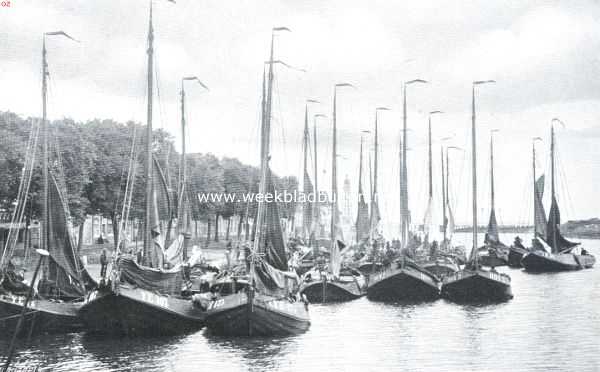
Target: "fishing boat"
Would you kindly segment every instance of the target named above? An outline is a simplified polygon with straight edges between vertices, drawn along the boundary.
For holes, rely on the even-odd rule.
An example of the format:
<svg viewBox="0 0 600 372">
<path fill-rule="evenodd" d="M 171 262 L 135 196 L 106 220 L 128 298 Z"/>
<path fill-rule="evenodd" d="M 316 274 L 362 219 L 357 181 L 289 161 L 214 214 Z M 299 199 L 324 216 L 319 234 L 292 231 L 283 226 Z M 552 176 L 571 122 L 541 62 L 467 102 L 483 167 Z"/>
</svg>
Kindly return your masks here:
<svg viewBox="0 0 600 372">
<path fill-rule="evenodd" d="M 278 204 L 259 201 L 257 214 L 255 239 L 251 253 L 247 260 L 249 284 L 233 293 L 223 295 L 216 293 L 208 298 L 196 295 L 195 301 L 199 307 L 203 309 L 208 330 L 214 334 L 229 336 L 262 336 L 293 335 L 306 331 L 310 325 L 310 321 L 307 302 L 303 301 L 298 291 L 299 279 L 296 273 L 289 267 L 287 257 L 287 244 L 281 224 Z M 270 158 L 271 119 L 274 72 L 274 39 L 277 32 L 290 30 L 284 27 L 276 27 L 272 32 L 270 56 L 268 66 L 267 85 L 263 74 L 263 93 L 261 123 L 261 142 L 260 151 L 261 175 L 259 193 L 276 193 L 269 164 Z"/>
<path fill-rule="evenodd" d="M 331 212 L 330 245 L 329 260 L 327 265 L 317 266 L 303 276 L 303 282 L 299 292 L 311 302 L 336 302 L 353 300 L 364 295 L 364 290 L 365 280 L 360 271 L 349 268 L 342 269 L 340 250 L 344 246 L 339 240 L 340 236 L 339 217 L 337 198 L 338 193 L 337 186 L 337 123 L 336 119 L 337 107 L 337 88 L 351 85 L 346 83 L 335 84 L 334 90 L 333 111 L 333 135 L 332 158 L 332 195 Z"/>
<path fill-rule="evenodd" d="M 169 335 L 190 332 L 204 327 L 204 312 L 194 304 L 190 296 L 184 296 L 182 292 L 186 280 L 180 252 L 184 252 L 189 242 L 190 234 L 180 234 L 169 244 L 167 238 L 171 230 L 173 213 L 171 199 L 165 178 L 158 161 L 152 153 L 152 117 L 154 62 L 152 8 L 152 1 L 150 7 L 148 39 L 148 63 L 147 76 L 148 80 L 147 117 L 145 152 L 145 185 L 144 242 L 141 260 L 137 262 L 131 254 L 119 251 L 118 256 L 107 281 L 103 281 L 101 286 L 87 295 L 79 313 L 84 322 L 87 331 L 97 333 L 136 335 Z M 132 189 L 134 185 L 128 181 L 128 188 Z M 124 207 L 130 204 L 126 198 Z M 125 198 L 132 194 L 125 192 Z M 181 184 L 180 191 L 185 188 Z M 183 210 L 181 204 L 178 209 Z"/>
<path fill-rule="evenodd" d="M 473 221 L 473 227 L 472 248 L 469 261 L 463 269 L 455 273 L 444 278 L 442 284 L 441 293 L 443 297 L 451 301 L 458 302 L 498 302 L 505 301 L 512 298 L 511 279 L 508 275 L 494 271 L 495 269 L 487 270 L 483 269 L 478 261 L 477 242 L 478 226 L 477 221 L 477 208 L 476 133 L 475 96 L 475 86 L 493 81 L 478 81 L 473 83 L 472 92 L 472 191 L 473 209 L 472 213 Z"/>
<path fill-rule="evenodd" d="M 433 213 L 434 205 L 433 192 L 433 168 L 432 135 L 431 116 L 437 114 L 441 114 L 441 111 L 433 111 L 429 113 L 428 128 L 428 181 L 429 188 L 428 201 L 423 225 L 425 234 L 424 244 L 424 248 L 429 250 L 426 258 L 421 264 L 424 269 L 432 273 L 439 278 L 455 272 L 459 270 L 458 264 L 452 255 L 448 253 L 451 242 L 447 235 L 447 221 L 446 210 L 448 206 L 445 183 L 444 168 L 443 147 L 441 151 L 442 155 L 441 160 L 442 201 L 443 223 L 443 235 L 441 239 L 435 240 L 438 235 L 439 229 L 439 225 L 434 222 Z"/>
<path fill-rule="evenodd" d="M 60 160 L 51 171 L 49 164 L 49 148 L 48 121 L 46 116 L 48 67 L 46 56 L 46 36 L 61 36 L 72 39 L 69 35 L 61 31 L 45 33 L 43 38 L 42 117 L 41 123 L 33 123 L 26 153 L 26 159 L 18 192 L 17 202 L 10 227 L 20 225 L 28 199 L 30 183 L 35 166 L 35 156 L 40 129 L 42 133 L 42 167 L 43 179 L 41 231 L 40 246 L 50 254 L 43 264 L 43 278 L 33 283 L 28 284 L 14 272 L 16 268 L 11 261 L 17 243 L 17 233 L 11 229 L 0 262 L 0 329 L 4 335 L 10 335 L 15 329 L 31 286 L 37 289 L 37 294 L 27 305 L 20 334 L 30 334 L 57 332 L 67 332 L 79 330 L 82 324 L 78 315 L 78 310 L 81 306 L 83 297 L 88 290 L 96 285 L 84 267 L 77 253 L 75 240 L 70 228 L 68 220 L 70 215 L 66 198 L 62 190 L 66 189 L 64 182 L 59 182 L 57 177 L 64 181 Z"/>
<path fill-rule="evenodd" d="M 385 301 L 425 301 L 439 299 L 440 289 L 440 282 L 437 276 L 422 267 L 420 262 L 415 259 L 418 248 L 409 242 L 409 235 L 410 213 L 408 209 L 406 152 L 406 124 L 407 120 L 406 109 L 406 86 L 413 82 L 425 82 L 422 80 L 415 80 L 404 84 L 403 89 L 403 132 L 400 186 L 402 243 L 403 247 L 400 258 L 389 263 L 379 272 L 370 276 L 367 291 L 367 297 L 372 300 Z"/>
<path fill-rule="evenodd" d="M 484 246 L 479 248 L 479 263 L 484 266 L 491 267 L 505 266 L 508 262 L 508 255 L 509 251 L 507 246 L 500 241 L 499 232 L 495 209 L 494 163 L 493 133 L 497 130 L 492 130 L 490 137 L 490 215 L 484 242 Z"/>
<path fill-rule="evenodd" d="M 595 257 L 582 248 L 578 247 L 580 243 L 572 242 L 563 237 L 560 231 L 560 212 L 556 197 L 555 184 L 555 143 L 554 122 L 563 123 L 557 119 L 552 119 L 551 136 L 551 207 L 549 213 L 545 237 L 538 237 L 538 241 L 548 249 L 531 251 L 524 255 L 521 261 L 521 265 L 528 271 L 535 272 L 548 272 L 578 270 L 582 269 L 591 268 L 595 263 Z M 573 253 L 577 248 L 580 253 Z"/>
<path fill-rule="evenodd" d="M 545 176 L 543 173 L 540 177 L 536 178 L 536 156 L 535 141 L 542 139 L 538 137 L 535 137 L 532 142 L 532 150 L 533 160 L 532 164 L 533 174 L 533 191 L 534 215 L 533 222 L 534 230 L 533 234 L 532 245 L 530 248 L 526 248 L 523 244 L 521 238 L 517 236 L 509 248 L 508 261 L 508 267 L 520 268 L 522 267 L 521 263 L 522 257 L 531 251 L 543 249 L 537 238 L 539 236 L 546 236 L 546 230 L 547 224 L 546 217 L 542 201 L 545 185 Z"/>
</svg>

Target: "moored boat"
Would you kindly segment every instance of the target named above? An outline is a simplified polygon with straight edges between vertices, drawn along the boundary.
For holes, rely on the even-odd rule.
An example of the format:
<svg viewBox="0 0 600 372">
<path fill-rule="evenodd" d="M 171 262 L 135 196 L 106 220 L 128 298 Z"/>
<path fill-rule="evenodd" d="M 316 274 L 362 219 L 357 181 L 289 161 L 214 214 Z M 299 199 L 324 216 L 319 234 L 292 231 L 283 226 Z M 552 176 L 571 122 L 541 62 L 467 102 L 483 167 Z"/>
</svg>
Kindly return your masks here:
<svg viewBox="0 0 600 372">
<path fill-rule="evenodd" d="M 590 268 L 595 264 L 595 257 L 587 252 L 584 248 L 578 247 L 580 243 L 572 242 L 563 237 L 560 231 L 560 211 L 556 197 L 555 184 L 555 144 L 554 121 L 563 124 L 559 119 L 552 119 L 551 134 L 551 207 L 549 213 L 545 237 L 537 236 L 539 243 L 546 249 L 540 250 L 532 251 L 524 255 L 521 260 L 521 264 L 526 271 L 541 272 L 566 271 L 576 270 Z M 579 249 L 579 254 L 573 252 Z"/>
<path fill-rule="evenodd" d="M 445 278 L 442 287 L 442 296 L 454 302 L 502 302 L 513 298 L 511 287 L 511 280 L 508 275 L 491 270 L 476 269 L 464 269 Z"/>
<path fill-rule="evenodd" d="M 344 302 L 359 298 L 365 294 L 365 280 L 363 275 L 357 270 L 349 268 L 344 268 L 340 271 L 339 276 L 335 277 L 326 271 L 317 270 L 313 269 L 304 275 L 302 284 L 300 289 L 300 293 L 305 296 L 310 303 Z"/>
<path fill-rule="evenodd" d="M 128 335 L 146 335 L 161 336 L 192 332 L 201 329 L 204 325 L 204 312 L 193 304 L 191 297 L 181 296 L 181 289 L 183 285 L 183 279 L 181 266 L 168 271 L 139 266 L 130 256 L 122 255 L 116 262 L 112 280 L 106 285 L 101 286 L 87 295 L 84 303 L 79 310 L 79 314 L 84 322 L 86 330 L 93 333 L 98 333 Z"/>
<path fill-rule="evenodd" d="M 144 242 L 140 262 L 136 262 L 132 256 L 119 251 L 118 256 L 108 280 L 103 279 L 100 287 L 86 296 L 85 302 L 79 312 L 88 331 L 112 334 L 139 335 L 168 335 L 198 330 L 204 326 L 204 312 L 195 306 L 184 283 L 188 281 L 183 265 L 183 260 L 186 255 L 190 234 L 181 230 L 186 230 L 185 221 L 184 191 L 185 177 L 180 181 L 177 211 L 182 222 L 178 228 L 178 236 L 170 242 L 168 238 L 173 224 L 173 212 L 171 195 L 160 166 L 152 151 L 152 140 L 154 56 L 153 42 L 154 38 L 154 30 L 152 20 L 152 2 L 150 8 L 148 39 L 148 61 L 147 75 L 148 79 L 147 100 L 148 109 L 146 129 L 144 187 L 145 185 Z M 125 193 L 124 212 L 132 196 L 131 192 Z M 183 81 L 198 78 L 182 78 L 182 113 L 184 104 Z M 128 187 L 132 188 L 134 184 L 129 185 L 134 167 L 130 167 L 128 178 Z M 185 151 L 182 151 L 182 167 L 185 167 Z M 184 127 L 184 119 L 182 114 L 182 130 Z M 133 155 L 131 161 L 135 161 Z"/>
<path fill-rule="evenodd" d="M 50 162 L 48 119 L 46 115 L 48 66 L 46 56 L 46 36 L 62 36 L 73 39 L 62 31 L 44 33 L 42 55 L 42 105 L 43 109 L 41 123 L 32 126 L 25 162 L 8 239 L 5 244 L 0 263 L 0 327 L 2 335 L 13 335 L 22 312 L 24 314 L 19 335 L 29 335 L 38 333 L 69 332 L 81 329 L 81 322 L 77 311 L 87 290 L 93 287 L 95 283 L 83 265 L 77 253 L 75 241 L 68 222 L 70 214 L 66 198 L 64 194 L 65 185 L 61 167 L 51 171 Z M 28 200 L 30 183 L 35 166 L 34 162 L 40 129 L 42 133 L 42 181 L 43 187 L 41 204 L 42 208 L 40 241 L 42 249 L 48 257 L 39 263 L 43 266 L 43 274 L 41 279 L 32 283 L 26 283 L 23 277 L 15 273 L 16 268 L 11 261 L 15 249 L 18 233 L 11 227 L 18 226 L 22 221 L 25 206 L 32 202 Z M 58 175 L 62 181 L 59 188 Z M 32 296 L 35 287 L 38 291 Z"/>
<path fill-rule="evenodd" d="M 279 208 L 277 204 L 258 201 L 255 239 L 252 251 L 247 257 L 249 285 L 243 286 L 238 292 L 222 294 L 216 293 L 206 300 L 199 296 L 194 299 L 204 310 L 207 328 L 212 333 L 228 336 L 282 336 L 298 334 L 307 330 L 310 325 L 307 301 L 303 301 L 298 291 L 299 279 L 295 271 L 291 270 L 288 264 L 286 239 L 281 224 Z M 269 164 L 270 159 L 271 113 L 273 86 L 273 65 L 278 62 L 273 59 L 273 51 L 275 34 L 280 31 L 289 31 L 285 26 L 272 29 L 271 47 L 267 79 L 263 74 L 263 90 L 261 124 L 261 146 L 260 150 L 261 170 L 259 193 L 275 195 L 275 189 Z"/>
<path fill-rule="evenodd" d="M 464 268 L 456 273 L 444 278 L 441 289 L 441 296 L 451 301 L 462 303 L 501 302 L 513 298 L 511 286 L 511 280 L 509 276 L 505 274 L 496 272 L 495 269 L 488 270 L 484 270 L 478 262 L 479 257 L 477 243 L 478 226 L 477 221 L 477 203 L 476 138 L 475 93 L 475 86 L 493 81 L 479 81 L 473 83 L 472 98 L 472 199 L 473 206 L 472 215 L 473 220 L 472 227 L 473 231 L 471 252 L 469 261 Z"/>
<path fill-rule="evenodd" d="M 370 300 L 381 301 L 425 301 L 439 299 L 440 291 L 440 281 L 436 276 L 408 259 L 405 259 L 398 262 L 393 263 L 391 267 L 384 270 L 376 274 L 370 276 L 367 291 L 367 296 Z"/>
</svg>

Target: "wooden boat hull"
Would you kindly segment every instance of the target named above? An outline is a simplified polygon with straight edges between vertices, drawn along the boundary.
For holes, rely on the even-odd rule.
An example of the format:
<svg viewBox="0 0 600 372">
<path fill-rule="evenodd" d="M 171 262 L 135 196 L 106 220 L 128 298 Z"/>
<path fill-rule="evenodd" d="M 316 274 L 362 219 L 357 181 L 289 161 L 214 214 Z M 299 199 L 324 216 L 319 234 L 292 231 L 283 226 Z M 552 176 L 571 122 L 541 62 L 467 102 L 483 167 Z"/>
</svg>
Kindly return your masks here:
<svg viewBox="0 0 600 372">
<path fill-rule="evenodd" d="M 31 334 L 54 333 L 66 333 L 79 331 L 83 328 L 83 324 L 78 314 L 78 310 L 82 306 L 82 302 L 55 302 L 47 300 L 38 299 L 34 299 L 29 302 L 22 325 L 20 336 Z M 22 296 L 2 295 L 0 301 L 0 337 L 12 337 L 14 331 L 22 310 L 26 297 Z"/>
<path fill-rule="evenodd" d="M 508 260 L 508 266 L 511 267 L 516 268 L 520 268 L 522 267 L 521 263 L 522 257 L 526 254 L 530 252 L 526 249 L 518 247 L 511 246 L 509 249 Z"/>
<path fill-rule="evenodd" d="M 371 275 L 381 270 L 383 266 L 381 263 L 364 262 L 359 265 L 355 268 L 358 270 L 364 275 L 367 276 L 367 275 Z"/>
<path fill-rule="evenodd" d="M 241 292 L 209 301 L 205 315 L 207 327 L 212 334 L 227 336 L 286 336 L 299 334 L 304 332 L 310 327 L 310 322 L 307 305 L 301 302 L 292 302 L 284 297 L 279 299 L 266 295 L 256 294 L 250 299 L 246 293 Z"/>
<path fill-rule="evenodd" d="M 306 296 L 310 303 L 317 303 L 340 302 L 348 301 L 356 299 L 364 295 L 364 292 L 357 282 L 343 282 L 334 280 L 332 281 L 321 281 L 323 280 L 304 283 L 300 289 L 300 293 Z"/>
<path fill-rule="evenodd" d="M 93 291 L 87 296 L 84 304 L 81 308 L 79 313 L 84 322 L 86 330 L 90 332 L 127 335 L 172 335 L 192 332 L 201 329 L 204 325 L 204 312 L 199 308 L 195 307 L 191 299 L 176 298 L 125 285 L 118 285 L 116 289 L 105 288 Z"/>
<path fill-rule="evenodd" d="M 593 267 L 596 258 L 592 255 L 579 255 L 571 253 L 551 254 L 544 251 L 533 251 L 535 252 L 530 252 L 523 256 L 521 263 L 526 271 L 535 272 L 553 272 L 579 270 Z"/>
<path fill-rule="evenodd" d="M 503 302 L 513 298 L 509 277 L 501 273 L 480 270 L 474 271 L 463 270 L 455 274 L 444 279 L 441 292 L 443 297 L 451 301 L 462 303 Z"/>
<path fill-rule="evenodd" d="M 423 301 L 434 300 L 438 298 L 440 294 L 439 281 L 433 274 L 418 270 L 407 265 L 406 267 L 387 270 L 378 274 L 372 275 L 367 290 L 367 296 L 370 300 L 383 301 Z"/>
<path fill-rule="evenodd" d="M 459 270 L 458 264 L 448 262 L 438 261 L 434 261 L 432 262 L 428 262 L 422 265 L 424 269 L 430 272 L 440 278 L 453 274 Z"/>
</svg>

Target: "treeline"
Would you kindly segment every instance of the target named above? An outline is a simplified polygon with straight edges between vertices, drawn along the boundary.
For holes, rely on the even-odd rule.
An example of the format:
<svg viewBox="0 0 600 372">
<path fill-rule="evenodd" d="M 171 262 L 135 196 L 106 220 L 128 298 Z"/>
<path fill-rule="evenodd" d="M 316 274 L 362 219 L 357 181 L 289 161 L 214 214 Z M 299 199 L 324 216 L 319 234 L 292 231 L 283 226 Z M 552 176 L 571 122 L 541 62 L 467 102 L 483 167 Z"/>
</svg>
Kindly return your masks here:
<svg viewBox="0 0 600 372">
<path fill-rule="evenodd" d="M 111 120 L 92 120 L 85 122 L 75 122 L 69 118 L 49 123 L 49 166 L 53 174 L 59 177 L 65 189 L 73 225 L 81 225 L 87 215 L 100 215 L 111 219 L 114 227 L 118 225 L 132 151 L 132 144 L 135 137 L 135 182 L 129 219 L 142 218 L 144 209 L 145 126 L 133 122 L 121 123 Z M 234 158 L 218 158 L 211 154 L 196 153 L 187 155 L 187 188 L 191 195 L 202 193 L 227 193 L 238 194 L 258 191 L 259 169 L 245 164 Z M 11 112 L 0 112 L 0 210 L 9 215 L 14 207 L 26 154 L 28 141 L 32 128 L 40 122 L 40 118 L 23 118 Z M 211 223 L 217 232 L 220 219 L 230 220 L 235 215 L 243 218 L 248 215 L 252 218 L 256 212 L 256 204 L 216 202 L 200 203 L 195 197 L 192 206 L 193 220 L 209 222 L 209 236 Z M 175 195 L 177 188 L 179 174 L 180 155 L 175 149 L 173 136 L 160 128 L 153 131 L 153 153 L 161 165 L 168 185 Z M 36 163 L 29 192 L 27 216 L 36 220 L 41 214 L 42 174 L 42 136 L 41 131 L 37 142 Z M 292 192 L 299 187 L 296 177 L 274 177 L 275 188 Z M 293 217 L 296 206 L 292 202 L 281 205 L 282 217 Z"/>
</svg>

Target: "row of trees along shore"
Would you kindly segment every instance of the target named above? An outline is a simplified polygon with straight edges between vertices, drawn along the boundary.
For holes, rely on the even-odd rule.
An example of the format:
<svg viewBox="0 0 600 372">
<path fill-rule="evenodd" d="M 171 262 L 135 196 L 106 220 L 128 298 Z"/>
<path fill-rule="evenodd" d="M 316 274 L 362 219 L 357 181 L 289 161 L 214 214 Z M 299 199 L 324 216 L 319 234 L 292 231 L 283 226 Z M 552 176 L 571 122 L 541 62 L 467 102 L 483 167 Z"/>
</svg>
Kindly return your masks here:
<svg viewBox="0 0 600 372">
<path fill-rule="evenodd" d="M 133 137 L 136 131 L 136 161 L 135 184 L 129 219 L 139 219 L 143 216 L 144 184 L 143 166 L 146 154 L 142 150 L 145 146 L 144 126 L 133 122 L 121 123 L 111 120 L 93 120 L 79 122 L 66 118 L 50 122 L 48 128 L 50 156 L 49 163 L 53 174 L 61 175 L 64 184 L 73 226 L 79 226 L 81 237 L 83 233 L 83 223 L 88 215 L 100 215 L 111 220 L 114 229 L 118 226 L 126 183 Z M 259 171 L 257 167 L 244 164 L 235 158 L 218 158 L 209 153 L 192 153 L 187 155 L 187 186 L 193 196 L 199 193 L 227 193 L 231 194 L 254 193 L 258 191 Z M 15 205 L 21 174 L 25 159 L 32 123 L 39 123 L 40 118 L 23 118 L 11 112 L 0 112 L 0 211 L 6 216 L 10 216 Z M 220 218 L 230 225 L 233 217 L 238 216 L 237 234 L 243 230 L 242 221 L 248 215 L 251 220 L 256 211 L 256 204 L 234 203 L 226 201 L 202 203 L 195 197 L 192 206 L 192 220 L 208 224 L 207 241 L 211 239 L 211 232 L 214 232 L 214 239 L 218 240 L 218 225 Z M 176 192 L 179 172 L 180 154 L 175 149 L 173 136 L 162 129 L 156 129 L 153 134 L 154 153 L 164 172 L 168 185 Z M 41 213 L 42 174 L 41 169 L 41 156 L 42 142 L 40 137 L 36 154 L 36 163 L 29 192 L 27 215 L 28 221 L 38 219 Z M 273 177 L 277 190 L 293 192 L 299 187 L 296 177 Z M 293 201 L 282 205 L 282 217 L 293 218 L 296 206 Z"/>
</svg>

